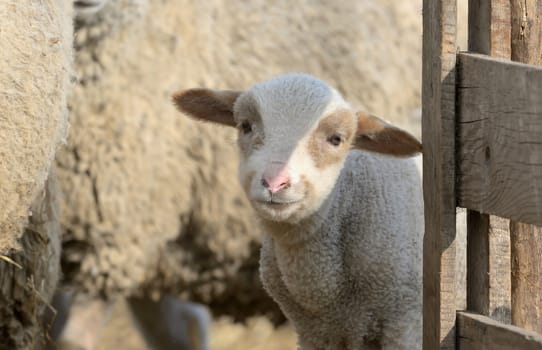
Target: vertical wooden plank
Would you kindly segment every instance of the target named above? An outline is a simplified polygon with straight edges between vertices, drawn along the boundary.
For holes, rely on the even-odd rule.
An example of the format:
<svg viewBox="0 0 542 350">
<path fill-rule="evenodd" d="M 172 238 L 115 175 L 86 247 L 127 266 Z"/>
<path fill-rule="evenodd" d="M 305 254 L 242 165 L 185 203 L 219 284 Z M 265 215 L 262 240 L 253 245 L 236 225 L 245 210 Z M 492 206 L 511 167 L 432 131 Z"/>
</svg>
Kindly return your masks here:
<svg viewBox="0 0 542 350">
<path fill-rule="evenodd" d="M 508 59 L 511 57 L 511 25 L 510 17 L 511 15 L 510 0 L 491 0 L 491 4 L 490 41 L 491 43 L 489 55 L 493 57 Z"/>
<path fill-rule="evenodd" d="M 512 320 L 513 324 L 542 334 L 542 227 L 512 222 L 510 226 L 512 247 L 511 253 L 512 263 Z M 511 0 L 512 24 L 512 60 L 537 65 L 542 65 L 542 0 Z"/>
<path fill-rule="evenodd" d="M 510 271 L 510 243 L 507 219 L 481 214 L 475 211 L 467 210 L 467 308 L 505 323 L 510 323 L 511 286 Z M 480 53 L 500 58 L 509 59 L 511 54 L 510 0 L 469 0 L 469 51 Z"/>
<path fill-rule="evenodd" d="M 511 13 L 509 0 L 469 0 L 469 51 L 488 55 L 500 58 L 509 59 L 511 54 L 511 28 L 510 19 Z"/>
<path fill-rule="evenodd" d="M 487 230 L 489 237 L 489 293 L 488 316 L 502 323 L 511 324 L 511 273 L 510 250 L 510 233 L 509 228 L 510 220 L 494 216 L 489 216 L 489 226 Z"/>
<path fill-rule="evenodd" d="M 489 216 L 469 209 L 467 212 L 467 310 L 475 312 L 484 315 L 489 315 L 489 241 L 488 236 Z"/>
<path fill-rule="evenodd" d="M 468 51 L 489 55 L 491 48 L 490 49 L 491 42 L 490 38 L 491 32 L 491 0 L 469 0 L 468 11 Z"/>
<path fill-rule="evenodd" d="M 512 255 L 512 273 L 513 303 L 512 322 L 516 325 L 542 334 L 542 286 L 541 282 L 542 270 L 540 259 L 542 255 L 542 245 L 540 242 L 542 231 L 540 227 L 515 222 L 511 222 L 511 228 L 513 236 Z"/>
<path fill-rule="evenodd" d="M 542 0 L 510 0 L 512 11 L 512 60 L 535 65 L 542 65 Z"/>
<path fill-rule="evenodd" d="M 424 31 L 423 38 L 422 137 L 424 145 L 424 162 L 423 166 L 424 178 L 425 223 L 423 270 L 424 268 L 423 285 L 424 304 L 423 309 L 423 350 L 455 349 L 455 295 L 456 291 L 455 280 L 455 212 L 454 177 L 455 169 L 454 158 L 455 78 L 457 9 L 456 0 L 423 0 L 423 21 Z"/>
<path fill-rule="evenodd" d="M 467 309 L 488 316 L 500 322 L 509 324 L 511 320 L 511 296 L 510 261 L 509 220 L 468 210 L 467 215 L 468 234 L 467 259 Z"/>
<path fill-rule="evenodd" d="M 541 264 L 542 250 L 542 244 L 540 243 L 542 236 L 542 228 L 531 225 L 516 222 L 512 222 L 510 226 L 512 234 L 512 323 L 523 328 L 540 333 L 542 333 L 542 268 Z"/>
</svg>

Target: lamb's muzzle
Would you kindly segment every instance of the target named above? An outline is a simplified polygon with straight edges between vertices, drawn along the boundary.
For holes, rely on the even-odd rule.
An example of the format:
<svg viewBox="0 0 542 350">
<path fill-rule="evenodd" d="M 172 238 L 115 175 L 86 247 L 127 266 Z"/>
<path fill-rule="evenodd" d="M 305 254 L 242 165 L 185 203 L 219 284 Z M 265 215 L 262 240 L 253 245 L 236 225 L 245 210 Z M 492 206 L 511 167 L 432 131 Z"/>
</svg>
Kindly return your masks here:
<svg viewBox="0 0 542 350">
<path fill-rule="evenodd" d="M 263 187 L 269 191 L 270 196 L 290 186 L 290 176 L 285 162 L 275 161 L 269 164 L 263 173 L 261 182 Z"/>
</svg>

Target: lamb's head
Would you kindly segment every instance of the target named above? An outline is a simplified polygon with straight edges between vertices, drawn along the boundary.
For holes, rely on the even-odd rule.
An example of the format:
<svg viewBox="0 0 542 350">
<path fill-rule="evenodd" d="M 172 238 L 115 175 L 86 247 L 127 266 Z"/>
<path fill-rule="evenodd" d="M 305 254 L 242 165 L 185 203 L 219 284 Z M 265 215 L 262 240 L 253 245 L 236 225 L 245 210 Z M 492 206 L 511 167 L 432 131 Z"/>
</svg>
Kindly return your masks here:
<svg viewBox="0 0 542 350">
<path fill-rule="evenodd" d="M 194 89 L 184 91 L 174 95 L 174 102 L 181 111 L 196 118 L 237 127 L 240 156 L 239 176 L 241 184 L 254 208 L 264 219 L 294 223 L 312 215 L 324 203 L 334 186 L 350 149 L 357 148 L 397 156 L 411 156 L 421 151 L 421 145 L 415 138 L 403 131 L 365 113 L 355 113 L 338 92 L 322 81 L 304 74 L 288 74 L 257 84 L 245 91 Z"/>
</svg>

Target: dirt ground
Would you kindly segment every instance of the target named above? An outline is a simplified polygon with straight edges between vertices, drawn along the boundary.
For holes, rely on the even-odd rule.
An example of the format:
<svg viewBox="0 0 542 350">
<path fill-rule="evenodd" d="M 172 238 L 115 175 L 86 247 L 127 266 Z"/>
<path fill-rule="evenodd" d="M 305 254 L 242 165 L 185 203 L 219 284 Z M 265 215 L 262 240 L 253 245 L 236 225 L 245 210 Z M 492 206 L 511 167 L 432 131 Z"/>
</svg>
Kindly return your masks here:
<svg viewBox="0 0 542 350">
<path fill-rule="evenodd" d="M 211 327 L 211 335 L 210 344 L 212 350 L 296 350 L 296 338 L 293 329 L 289 324 L 275 328 L 265 317 L 255 317 L 250 319 L 244 324 L 234 323 L 226 317 L 213 320 Z M 144 350 L 149 349 L 140 333 L 131 319 L 130 312 L 126 302 L 119 302 L 114 308 L 107 325 L 105 333 L 99 343 L 97 350 Z"/>
</svg>

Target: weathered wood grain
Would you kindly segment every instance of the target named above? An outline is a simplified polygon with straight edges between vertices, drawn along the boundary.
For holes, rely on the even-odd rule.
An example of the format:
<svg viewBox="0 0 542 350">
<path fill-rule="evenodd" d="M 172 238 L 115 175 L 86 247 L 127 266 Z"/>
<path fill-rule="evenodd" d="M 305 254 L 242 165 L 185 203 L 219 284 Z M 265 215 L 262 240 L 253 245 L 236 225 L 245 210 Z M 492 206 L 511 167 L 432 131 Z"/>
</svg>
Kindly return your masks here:
<svg viewBox="0 0 542 350">
<path fill-rule="evenodd" d="M 455 349 L 455 227 L 454 166 L 455 82 L 456 42 L 456 21 L 457 13 L 456 0 L 423 0 L 423 21 L 424 29 L 423 38 L 422 137 L 424 145 L 424 194 L 425 208 L 424 267 L 423 287 L 424 301 L 423 320 L 424 324 L 423 337 L 423 350 Z"/>
<path fill-rule="evenodd" d="M 512 16 L 512 60 L 535 65 L 542 66 L 542 0 L 510 0 Z"/>
<path fill-rule="evenodd" d="M 500 322 L 508 324 L 511 322 L 511 294 L 510 259 L 509 220 L 495 216 L 491 216 L 473 211 L 467 211 L 468 234 L 467 255 L 467 309 L 490 317 Z"/>
<path fill-rule="evenodd" d="M 459 206 L 485 213 L 497 215 L 526 223 L 542 225 L 542 68 L 510 62 L 479 55 L 462 53 L 459 59 L 457 142 L 457 198 Z"/>
<path fill-rule="evenodd" d="M 469 24 L 469 35 L 468 39 L 469 43 L 469 51 L 477 53 L 489 55 L 493 57 L 504 58 L 509 59 L 511 55 L 511 45 L 510 0 L 469 0 L 469 16 L 468 20 Z"/>
<path fill-rule="evenodd" d="M 511 222 L 512 260 L 512 320 L 513 324 L 542 333 L 542 227 L 537 227 L 516 222 Z M 512 59 L 519 62 L 542 66 L 542 0 L 510 0 L 512 15 Z M 533 94 L 537 91 L 528 91 Z M 542 99 L 541 94 L 538 99 Z"/>
<path fill-rule="evenodd" d="M 464 312 L 458 312 L 458 345 L 461 350 L 542 350 L 542 335 L 513 326 L 505 325 L 495 321 L 488 317 Z"/>
<path fill-rule="evenodd" d="M 539 242 L 542 238 L 542 228 L 516 222 L 511 222 L 512 242 L 512 318 L 513 324 L 542 334 L 542 268 L 541 264 L 542 250 L 542 246 Z"/>
<path fill-rule="evenodd" d="M 511 284 L 509 220 L 498 217 L 480 213 L 472 210 L 467 210 L 467 306 L 468 310 L 477 312 L 504 323 L 511 323 Z M 488 55 L 500 58 L 509 59 L 511 54 L 511 45 L 510 0 L 469 0 L 469 51 Z"/>
</svg>

